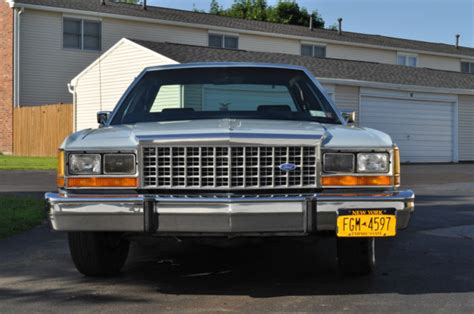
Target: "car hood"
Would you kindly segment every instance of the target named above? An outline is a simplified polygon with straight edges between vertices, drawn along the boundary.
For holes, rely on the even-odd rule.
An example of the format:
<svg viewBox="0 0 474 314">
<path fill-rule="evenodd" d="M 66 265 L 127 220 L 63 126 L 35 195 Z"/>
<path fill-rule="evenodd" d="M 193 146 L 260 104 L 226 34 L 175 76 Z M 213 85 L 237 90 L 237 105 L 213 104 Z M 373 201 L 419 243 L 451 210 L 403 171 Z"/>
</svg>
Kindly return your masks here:
<svg viewBox="0 0 474 314">
<path fill-rule="evenodd" d="M 329 148 L 360 148 L 365 147 L 374 148 L 391 146 L 392 142 L 389 136 L 381 132 L 372 129 L 350 126 L 323 124 L 315 122 L 302 121 L 237 119 L 210 119 L 208 120 L 195 120 L 139 123 L 132 125 L 120 125 L 101 128 L 84 130 L 73 134 L 67 138 L 63 144 L 63 148 L 69 150 L 98 150 L 102 149 L 113 150 L 135 149 L 140 141 L 146 140 L 155 142 L 169 138 L 177 138 L 184 141 L 190 138 L 203 138 L 219 136 L 228 138 L 235 137 L 251 137 L 257 135 L 264 138 L 284 138 L 290 141 L 294 141 L 303 138 L 307 140 L 322 141 L 323 146 Z"/>
</svg>

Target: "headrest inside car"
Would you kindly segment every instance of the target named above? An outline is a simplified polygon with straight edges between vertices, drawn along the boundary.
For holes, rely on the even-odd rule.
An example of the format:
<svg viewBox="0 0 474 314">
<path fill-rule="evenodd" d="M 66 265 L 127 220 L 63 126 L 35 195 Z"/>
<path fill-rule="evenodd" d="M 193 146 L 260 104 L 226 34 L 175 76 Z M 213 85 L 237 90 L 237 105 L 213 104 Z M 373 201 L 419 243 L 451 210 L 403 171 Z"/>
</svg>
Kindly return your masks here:
<svg viewBox="0 0 474 314">
<path fill-rule="evenodd" d="M 258 112 L 291 112 L 291 108 L 287 105 L 259 105 L 257 109 Z"/>
<path fill-rule="evenodd" d="M 166 114 L 171 113 L 189 112 L 194 112 L 194 108 L 163 108 L 161 112 Z"/>
</svg>

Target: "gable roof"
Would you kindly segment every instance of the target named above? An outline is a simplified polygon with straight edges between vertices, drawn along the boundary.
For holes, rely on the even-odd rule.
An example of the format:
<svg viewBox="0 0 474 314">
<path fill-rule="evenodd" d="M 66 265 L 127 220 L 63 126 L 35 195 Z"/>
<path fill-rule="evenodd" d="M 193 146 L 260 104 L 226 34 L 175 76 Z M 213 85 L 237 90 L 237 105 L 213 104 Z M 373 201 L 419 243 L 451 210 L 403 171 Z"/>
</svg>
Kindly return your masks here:
<svg viewBox="0 0 474 314">
<path fill-rule="evenodd" d="M 140 6 L 121 3 L 116 3 L 106 0 L 106 5 L 101 5 L 99 0 L 12 0 L 18 4 L 25 4 L 102 13 L 170 21 L 175 22 L 205 25 L 240 30 L 254 31 L 267 33 L 314 38 L 314 40 L 328 40 L 385 47 L 390 48 L 412 50 L 417 50 L 474 57 L 474 48 L 464 47 L 455 48 L 454 45 L 396 38 L 378 35 L 365 34 L 352 32 L 344 32 L 339 36 L 337 31 L 325 29 L 315 29 L 311 30 L 307 27 L 241 19 L 175 9 L 149 6 L 146 11 Z"/>
<path fill-rule="evenodd" d="M 146 41 L 129 39 L 133 42 L 180 63 L 205 62 L 252 62 L 286 64 L 302 66 L 306 67 L 318 78 L 340 79 L 408 85 L 442 88 L 474 90 L 474 75 L 450 71 L 435 70 L 426 68 L 418 68 L 396 65 L 328 58 L 318 58 L 278 53 L 271 53 L 224 49 L 187 45 Z"/>
</svg>

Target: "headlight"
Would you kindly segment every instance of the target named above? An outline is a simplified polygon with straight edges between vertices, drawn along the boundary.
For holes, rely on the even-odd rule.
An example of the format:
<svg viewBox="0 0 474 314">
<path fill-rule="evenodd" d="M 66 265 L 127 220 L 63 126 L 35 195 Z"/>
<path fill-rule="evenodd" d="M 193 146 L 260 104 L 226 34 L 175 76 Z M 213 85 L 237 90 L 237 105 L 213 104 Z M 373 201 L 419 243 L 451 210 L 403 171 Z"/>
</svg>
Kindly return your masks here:
<svg viewBox="0 0 474 314">
<path fill-rule="evenodd" d="M 101 156 L 98 154 L 69 154 L 69 173 L 75 175 L 93 175 L 101 173 Z"/>
<path fill-rule="evenodd" d="M 389 170 L 389 155 L 386 153 L 358 153 L 357 156 L 357 172 L 362 173 L 387 173 Z"/>
<path fill-rule="evenodd" d="M 135 154 L 104 154 L 104 174 L 135 174 Z"/>
<path fill-rule="evenodd" d="M 323 164 L 324 166 L 323 170 L 328 173 L 343 172 L 350 173 L 354 172 L 355 165 L 354 160 L 355 159 L 354 154 L 350 153 L 324 153 L 324 160 Z"/>
</svg>

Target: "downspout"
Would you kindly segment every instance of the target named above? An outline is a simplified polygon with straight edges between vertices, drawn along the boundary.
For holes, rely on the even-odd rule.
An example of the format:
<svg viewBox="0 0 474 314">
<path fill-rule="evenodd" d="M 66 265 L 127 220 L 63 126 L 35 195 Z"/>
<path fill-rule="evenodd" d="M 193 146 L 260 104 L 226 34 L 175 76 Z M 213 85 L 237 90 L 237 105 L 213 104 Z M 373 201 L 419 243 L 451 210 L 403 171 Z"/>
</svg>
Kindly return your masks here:
<svg viewBox="0 0 474 314">
<path fill-rule="evenodd" d="M 17 17 L 18 11 L 15 7 L 14 9 L 13 20 L 13 106 L 15 109 L 17 102 L 17 52 L 18 48 L 17 47 L 18 36 Z"/>
<path fill-rule="evenodd" d="M 13 107 L 20 107 L 20 44 L 21 46 L 20 37 L 20 20 L 21 15 L 24 11 L 23 7 L 19 9 L 19 10 L 15 8 L 14 17 L 14 71 L 13 103 Z"/>
<path fill-rule="evenodd" d="M 76 116 L 77 98 L 76 88 L 70 83 L 67 84 L 67 85 L 69 93 L 71 93 L 73 97 L 73 132 L 76 132 L 77 128 L 76 121 L 77 121 Z"/>
</svg>

